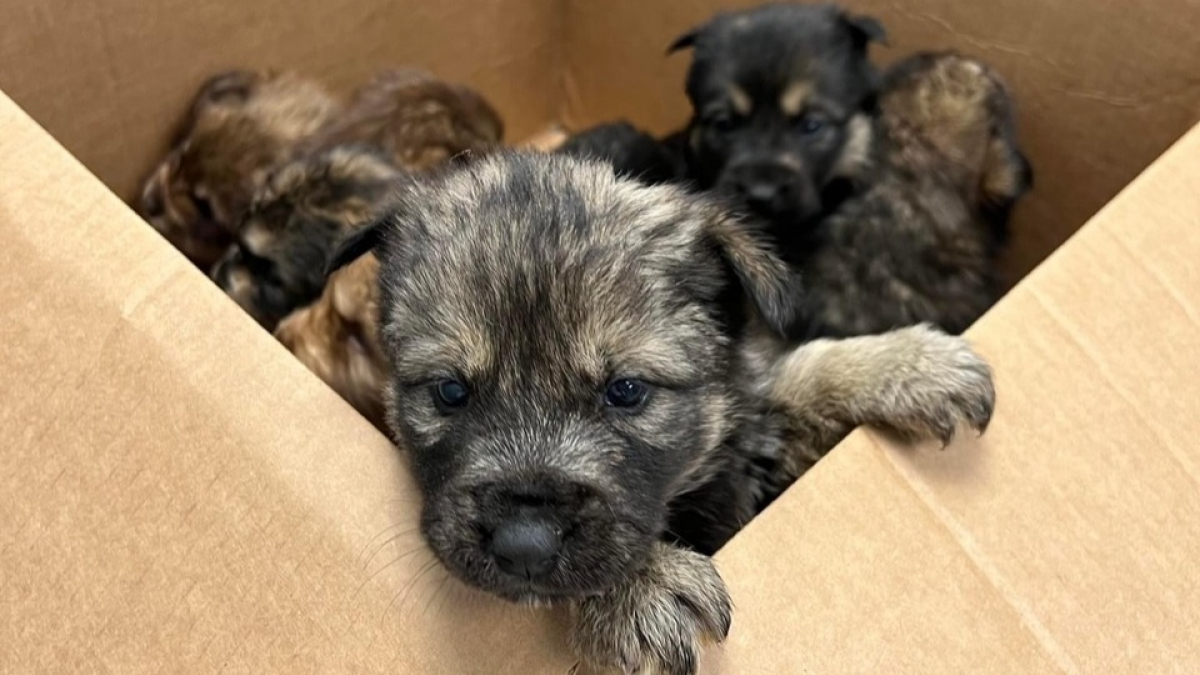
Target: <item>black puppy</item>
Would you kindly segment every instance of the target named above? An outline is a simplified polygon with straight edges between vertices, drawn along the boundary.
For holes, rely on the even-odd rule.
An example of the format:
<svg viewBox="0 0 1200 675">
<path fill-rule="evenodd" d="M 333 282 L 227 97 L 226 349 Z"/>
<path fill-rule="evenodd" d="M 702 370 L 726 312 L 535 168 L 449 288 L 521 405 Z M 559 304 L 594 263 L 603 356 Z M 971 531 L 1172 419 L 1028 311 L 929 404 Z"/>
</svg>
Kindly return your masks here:
<svg viewBox="0 0 1200 675">
<path fill-rule="evenodd" d="M 696 59 L 688 75 L 688 91 L 696 111 L 688 131 L 689 173 L 700 185 L 727 193 L 764 225 L 786 261 L 799 271 L 806 287 L 791 334 L 795 339 L 875 333 L 928 321 L 950 332 L 962 332 L 992 304 L 998 295 L 996 256 L 1005 237 L 1009 211 L 1031 185 L 1030 167 L 1017 147 L 1012 101 L 1004 84 L 986 64 L 955 54 L 921 54 L 897 64 L 882 82 L 867 57 L 868 43 L 885 39 L 883 28 L 874 19 L 852 16 L 833 5 L 778 4 L 719 17 L 680 38 L 673 47 L 694 46 Z"/>
<path fill-rule="evenodd" d="M 681 36 L 671 46 L 671 51 L 693 46 L 695 58 L 687 77 L 687 92 L 695 111 L 687 132 L 687 152 L 690 176 L 703 189 L 715 188 L 739 199 L 749 210 L 774 221 L 801 221 L 814 218 L 822 209 L 822 195 L 839 179 L 854 178 L 864 170 L 871 144 L 871 117 L 880 76 L 867 58 L 868 44 L 886 38 L 882 26 L 873 18 L 854 16 L 833 5 L 770 4 L 748 11 L 718 15 L 708 23 Z"/>
<path fill-rule="evenodd" d="M 568 138 L 556 151 L 576 157 L 598 159 L 612 164 L 617 175 L 636 179 L 649 184 L 663 183 L 682 179 L 685 170 L 681 147 L 669 139 L 661 141 L 624 120 L 597 125 L 579 132 Z"/>
</svg>

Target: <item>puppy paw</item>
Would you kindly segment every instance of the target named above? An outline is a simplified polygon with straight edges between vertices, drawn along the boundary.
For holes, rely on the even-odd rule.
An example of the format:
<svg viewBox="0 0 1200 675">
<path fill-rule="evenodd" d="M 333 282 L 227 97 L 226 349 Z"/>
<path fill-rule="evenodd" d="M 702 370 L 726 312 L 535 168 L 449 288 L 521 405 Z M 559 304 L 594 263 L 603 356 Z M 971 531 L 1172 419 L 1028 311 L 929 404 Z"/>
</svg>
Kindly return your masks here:
<svg viewBox="0 0 1200 675">
<path fill-rule="evenodd" d="M 949 335 L 924 325 L 891 332 L 896 363 L 884 377 L 876 423 L 892 429 L 910 439 L 937 438 L 945 446 L 952 441 L 958 428 L 964 424 L 981 434 L 987 430 L 995 407 L 995 391 L 991 369 L 963 338 Z"/>
<path fill-rule="evenodd" d="M 650 563 L 624 584 L 604 594 L 579 602 L 571 640 L 576 653 L 591 666 L 626 674 L 691 675 L 697 672 L 702 646 L 725 640 L 731 625 L 731 602 L 723 582 L 710 558 L 664 544 L 657 544 Z"/>
</svg>

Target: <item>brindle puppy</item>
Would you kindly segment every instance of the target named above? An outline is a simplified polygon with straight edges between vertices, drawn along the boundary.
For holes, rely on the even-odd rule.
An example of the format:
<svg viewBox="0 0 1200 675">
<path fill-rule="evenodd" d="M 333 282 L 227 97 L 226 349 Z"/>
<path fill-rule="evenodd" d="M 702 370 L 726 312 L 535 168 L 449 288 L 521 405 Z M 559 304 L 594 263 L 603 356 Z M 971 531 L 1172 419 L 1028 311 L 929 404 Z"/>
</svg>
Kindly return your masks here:
<svg viewBox="0 0 1200 675">
<path fill-rule="evenodd" d="M 408 183 L 393 214 L 350 237 L 331 262 L 332 270 L 373 249 L 380 260 L 380 338 L 391 367 L 387 417 L 398 444 L 407 449 L 423 499 L 421 532 L 443 565 L 464 582 L 516 602 L 571 602 L 577 612 L 572 644 L 589 664 L 632 671 L 644 667 L 681 675 L 695 672 L 703 643 L 723 640 L 731 624 L 730 598 L 708 556 L 754 515 L 757 506 L 858 423 L 881 423 L 913 435 L 949 439 L 961 421 L 983 430 L 991 415 L 994 395 L 989 370 L 963 341 L 923 327 L 841 342 L 818 341 L 782 354 L 770 336 L 789 324 L 794 290 L 790 271 L 755 234 L 706 199 L 673 186 L 650 186 L 617 177 L 609 166 L 557 154 L 497 153 Z"/>
<path fill-rule="evenodd" d="M 808 304 L 792 334 L 799 338 L 873 333 L 926 321 L 956 334 L 969 326 L 997 297 L 995 258 L 1006 234 L 1008 211 L 1031 184 L 1030 168 L 1017 147 L 1012 105 L 1005 87 L 991 70 L 979 62 L 949 54 L 917 56 L 893 68 L 879 92 L 876 73 L 866 57 L 869 42 L 884 39 L 883 29 L 874 19 L 852 16 L 833 5 L 778 4 L 720 16 L 680 38 L 672 48 L 695 47 L 695 57 L 686 86 L 695 111 L 689 130 L 689 174 L 701 185 L 730 194 L 763 223 L 787 260 L 806 280 Z"/>
<path fill-rule="evenodd" d="M 879 101 L 878 138 L 871 177 L 816 227 L 810 247 L 792 251 L 791 261 L 798 266 L 807 283 L 805 335 L 839 336 L 872 333 L 921 322 L 931 322 L 952 333 L 964 331 L 996 301 L 1001 291 L 996 259 L 1007 239 L 1009 212 L 1032 184 L 1032 170 L 1017 146 L 1013 106 L 1005 85 L 987 65 L 953 53 L 920 54 L 900 62 L 888 73 Z"/>
<path fill-rule="evenodd" d="M 213 279 L 265 328 L 272 331 L 280 320 L 294 310 L 316 300 L 325 285 L 324 266 L 337 243 L 356 228 L 370 222 L 392 183 L 402 174 L 383 154 L 355 146 L 340 146 L 328 151 L 291 161 L 272 174 L 259 191 L 238 230 L 238 241 L 212 271 Z"/>
<path fill-rule="evenodd" d="M 355 94 L 347 112 L 326 128 L 310 143 L 309 147 L 326 147 L 351 143 L 374 146 L 390 155 L 395 163 L 407 170 L 422 170 L 463 154 L 484 152 L 497 148 L 503 139 L 503 123 L 495 109 L 476 91 L 466 86 L 440 81 L 425 71 L 414 69 L 397 69 L 382 73 Z"/>
<path fill-rule="evenodd" d="M 143 188 L 138 210 L 156 229 L 207 273 L 234 239 L 233 233 L 251 199 L 269 171 L 289 157 L 298 143 L 329 123 L 341 109 L 341 103 L 320 85 L 291 73 L 232 71 L 212 77 L 199 90 L 165 160 L 155 170 Z"/>
<path fill-rule="evenodd" d="M 595 126 L 576 133 L 569 137 L 556 151 L 578 157 L 597 159 L 610 163 L 619 176 L 634 178 L 652 184 L 681 180 L 685 170 L 682 154 L 668 144 L 635 127 L 627 121 L 619 121 Z"/>
</svg>

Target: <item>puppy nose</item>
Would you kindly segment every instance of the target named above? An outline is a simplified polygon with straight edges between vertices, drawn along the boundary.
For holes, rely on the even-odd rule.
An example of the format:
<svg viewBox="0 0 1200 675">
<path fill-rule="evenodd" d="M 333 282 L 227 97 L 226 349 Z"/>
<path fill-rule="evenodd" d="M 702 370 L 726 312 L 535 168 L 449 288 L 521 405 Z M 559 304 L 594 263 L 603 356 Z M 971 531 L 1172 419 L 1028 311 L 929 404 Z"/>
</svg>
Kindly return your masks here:
<svg viewBox="0 0 1200 675">
<path fill-rule="evenodd" d="M 561 545 L 560 533 L 550 524 L 544 521 L 521 518 L 504 522 L 493 531 L 490 544 L 490 553 L 501 570 L 511 575 L 527 579 L 533 579 L 544 576 L 552 570 L 556 562 Z"/>
<path fill-rule="evenodd" d="M 773 183 L 754 183 L 743 188 L 744 198 L 749 205 L 754 208 L 772 208 L 776 206 L 782 191 L 781 186 Z"/>
</svg>

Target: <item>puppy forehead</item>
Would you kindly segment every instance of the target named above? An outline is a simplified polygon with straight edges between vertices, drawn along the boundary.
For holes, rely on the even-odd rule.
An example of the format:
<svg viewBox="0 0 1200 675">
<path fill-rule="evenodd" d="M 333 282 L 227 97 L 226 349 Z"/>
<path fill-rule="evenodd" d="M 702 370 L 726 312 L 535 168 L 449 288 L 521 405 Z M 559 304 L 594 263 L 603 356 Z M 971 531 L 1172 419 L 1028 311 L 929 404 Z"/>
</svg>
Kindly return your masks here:
<svg viewBox="0 0 1200 675">
<path fill-rule="evenodd" d="M 706 90 L 700 95 L 709 99 L 723 95 L 735 86 L 751 94 L 759 106 L 765 105 L 791 113 L 805 98 L 800 92 L 826 103 L 840 98 L 849 85 L 848 76 L 857 77 L 856 66 L 847 33 L 835 9 L 828 5 L 783 4 L 724 16 L 714 21 L 701 35 L 697 43 L 694 67 L 697 89 Z"/>
<path fill-rule="evenodd" d="M 674 341 L 664 331 L 692 311 L 673 277 L 695 249 L 702 230 L 703 215 L 681 191 L 653 188 L 616 178 L 608 166 L 571 158 L 512 155 L 480 161 L 425 186 L 408 197 L 409 209 L 400 228 L 421 232 L 386 262 L 382 280 L 395 304 L 384 309 L 393 333 L 404 342 L 421 341 L 424 357 L 468 361 L 484 369 L 502 353 L 524 350 L 529 358 L 592 363 L 602 358 L 616 359 L 649 352 L 664 360 Z"/>
</svg>

